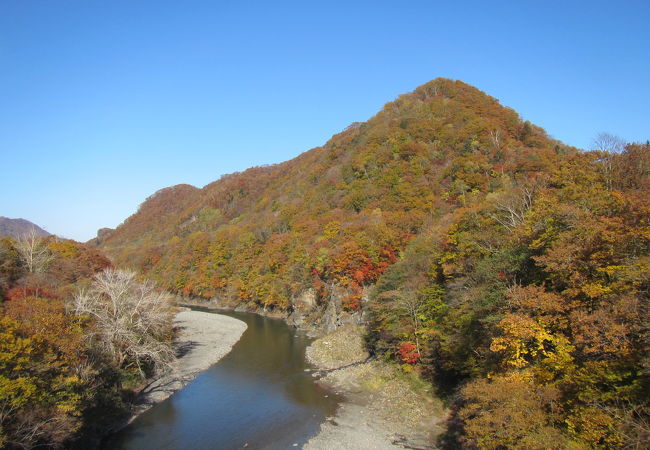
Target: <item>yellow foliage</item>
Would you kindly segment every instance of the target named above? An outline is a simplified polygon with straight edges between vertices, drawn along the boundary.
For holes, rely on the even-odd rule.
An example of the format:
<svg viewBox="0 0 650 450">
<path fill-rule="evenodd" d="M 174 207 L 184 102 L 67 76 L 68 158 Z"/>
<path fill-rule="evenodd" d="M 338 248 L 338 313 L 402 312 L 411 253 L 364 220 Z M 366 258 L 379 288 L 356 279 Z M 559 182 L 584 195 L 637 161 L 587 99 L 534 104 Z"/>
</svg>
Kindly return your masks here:
<svg viewBox="0 0 650 450">
<path fill-rule="evenodd" d="M 586 406 L 575 409 L 565 421 L 569 432 L 577 439 L 584 441 L 597 448 L 616 448 L 621 447 L 624 441 L 617 428 L 620 425 L 616 419 L 608 414 L 600 408 Z"/>
<path fill-rule="evenodd" d="M 491 351 L 503 354 L 502 363 L 507 367 L 518 369 L 524 368 L 535 362 L 541 362 L 544 369 L 540 373 L 546 378 L 550 377 L 552 373 L 556 373 L 567 368 L 572 361 L 570 353 L 573 349 L 566 337 L 558 333 L 551 333 L 544 326 L 534 319 L 525 315 L 508 313 L 499 323 L 498 327 L 502 332 L 501 336 L 493 339 L 490 347 Z"/>
</svg>

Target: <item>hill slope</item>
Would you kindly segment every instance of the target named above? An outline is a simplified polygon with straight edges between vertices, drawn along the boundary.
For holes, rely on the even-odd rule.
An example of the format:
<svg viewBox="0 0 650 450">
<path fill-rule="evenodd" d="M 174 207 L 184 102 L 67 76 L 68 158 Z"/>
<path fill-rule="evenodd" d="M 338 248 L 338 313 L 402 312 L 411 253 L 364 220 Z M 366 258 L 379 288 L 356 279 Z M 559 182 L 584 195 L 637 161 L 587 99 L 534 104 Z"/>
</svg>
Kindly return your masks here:
<svg viewBox="0 0 650 450">
<path fill-rule="evenodd" d="M 452 448 L 643 448 L 650 438 L 650 334 L 648 325 L 650 281 L 650 145 L 629 144 L 622 153 L 582 152 L 559 143 L 491 97 L 459 81 L 436 79 L 389 103 L 368 122 L 353 125 L 326 143 L 284 163 L 229 175 L 201 189 L 180 185 L 160 191 L 143 203 L 139 211 L 104 239 L 101 245 L 119 264 L 133 266 L 172 290 L 193 296 L 218 297 L 234 304 L 284 311 L 293 321 L 318 322 L 326 329 L 362 315 L 369 324 L 368 342 L 373 352 L 395 359 L 405 371 L 419 373 L 444 392 L 457 392 L 445 444 Z"/>
<path fill-rule="evenodd" d="M 33 229 L 37 237 L 45 237 L 51 234 L 31 222 L 21 218 L 17 219 L 13 219 L 5 217 L 0 217 L 0 237 L 4 236 L 16 238 L 25 234 L 30 233 Z"/>
<path fill-rule="evenodd" d="M 185 185 L 164 189 L 145 201 L 140 209 L 101 243 L 118 263 L 136 267 L 170 288 L 189 294 L 208 297 L 218 295 L 266 306 L 290 308 L 291 299 L 307 288 L 335 283 L 346 287 L 353 298 L 347 298 L 348 307 L 357 307 L 362 287 L 370 285 L 424 227 L 473 198 L 501 188 L 503 173 L 525 173 L 540 170 L 561 152 L 573 151 L 547 137 L 543 130 L 521 120 L 513 110 L 503 107 L 493 98 L 463 83 L 439 78 L 386 105 L 382 111 L 367 122 L 354 124 L 325 144 L 284 163 L 225 176 L 201 189 Z M 328 294 L 318 289 L 320 298 Z"/>
</svg>

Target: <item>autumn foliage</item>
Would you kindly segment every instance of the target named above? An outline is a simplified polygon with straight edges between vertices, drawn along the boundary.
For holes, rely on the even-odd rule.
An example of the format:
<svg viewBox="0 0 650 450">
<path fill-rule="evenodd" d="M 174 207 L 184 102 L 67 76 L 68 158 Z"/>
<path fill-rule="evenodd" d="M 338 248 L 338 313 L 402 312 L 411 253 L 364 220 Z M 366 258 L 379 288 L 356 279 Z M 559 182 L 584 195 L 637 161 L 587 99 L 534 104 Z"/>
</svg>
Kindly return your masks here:
<svg viewBox="0 0 650 450">
<path fill-rule="evenodd" d="M 437 79 L 386 105 L 382 111 L 365 123 L 353 124 L 324 145 L 279 165 L 259 167 L 223 177 L 201 189 L 183 185 L 162 189 L 144 202 L 138 212 L 101 240 L 101 245 L 118 263 L 139 270 L 165 287 L 183 294 L 207 298 L 215 297 L 266 308 L 291 309 L 294 299 L 306 289 L 324 283 L 319 302 L 327 302 L 334 284 L 348 289 L 350 295 L 345 303 L 348 310 L 361 308 L 362 291 L 376 282 L 389 266 L 396 262 L 410 241 L 445 214 L 502 186 L 502 173 L 536 170 L 557 156 L 557 151 L 569 152 L 573 150 L 547 137 L 544 131 L 520 119 L 517 114 L 476 89 L 456 80 Z"/>
<path fill-rule="evenodd" d="M 20 242 L 7 238 L 0 240 L 0 358 L 0 448 L 67 448 L 74 444 L 81 448 L 90 448 L 97 437 L 127 413 L 132 394 L 128 385 L 152 362 L 141 354 L 136 362 L 129 355 L 116 362 L 114 357 L 95 342 L 100 329 L 97 319 L 88 315 L 75 313 L 72 303 L 73 295 L 92 282 L 91 277 L 112 265 L 100 250 L 72 241 L 49 237 L 33 242 L 46 257 L 35 271 L 18 247 Z M 171 336 L 169 324 L 165 324 L 162 339 L 166 343 Z M 155 306 L 148 305 L 147 314 L 159 307 L 157 301 Z M 151 349 L 154 344 L 151 339 L 145 343 Z"/>
<path fill-rule="evenodd" d="M 415 364 L 418 360 L 420 358 L 420 354 L 417 350 L 416 345 L 412 342 L 403 342 L 399 348 L 399 355 L 401 359 L 404 363 L 411 364 Z"/>
<path fill-rule="evenodd" d="M 650 247 L 650 197 L 648 189 L 650 146 L 630 145 L 621 154 L 581 153 L 557 156 L 533 173 L 510 175 L 501 188 L 457 209 L 448 222 L 432 227 L 429 234 L 414 240 L 404 253 L 410 257 L 391 267 L 375 288 L 373 308 L 375 349 L 393 351 L 404 361 L 403 338 L 420 338 L 421 358 L 420 370 L 434 381 L 454 380 L 462 389 L 454 404 L 454 445 L 473 448 L 642 448 L 650 435 L 648 424 L 650 385 L 648 375 L 648 251 Z M 398 300 L 410 292 L 419 302 L 420 320 L 418 325 L 400 310 Z M 643 177 L 635 170 L 617 172 L 612 183 L 603 161 L 612 167 L 646 167 Z"/>
<path fill-rule="evenodd" d="M 137 212 L 103 240 L 101 246 L 121 265 L 130 266 L 180 294 L 207 298 L 216 297 L 239 304 L 290 311 L 300 293 L 313 288 L 319 306 L 326 305 L 337 291 L 345 290 L 343 308 L 367 312 L 371 317 L 369 343 L 375 353 L 391 357 L 449 392 L 459 392 L 454 404 L 452 445 L 470 448 L 641 448 L 648 440 L 649 357 L 648 310 L 650 147 L 646 144 L 629 144 L 619 154 L 601 150 L 586 152 L 562 144 L 491 97 L 459 81 L 436 79 L 389 103 L 369 121 L 352 125 L 322 145 L 287 162 L 229 175 L 201 189 L 183 185 L 162 190 L 143 203 Z"/>
</svg>

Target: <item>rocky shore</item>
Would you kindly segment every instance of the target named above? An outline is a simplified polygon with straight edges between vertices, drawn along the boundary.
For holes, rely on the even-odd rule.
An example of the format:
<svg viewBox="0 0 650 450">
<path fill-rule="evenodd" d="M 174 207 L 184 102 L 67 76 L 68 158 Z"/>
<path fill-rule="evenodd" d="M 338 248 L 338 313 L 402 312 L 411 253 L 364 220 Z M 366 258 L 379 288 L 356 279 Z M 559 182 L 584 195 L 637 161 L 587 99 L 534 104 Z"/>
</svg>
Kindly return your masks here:
<svg viewBox="0 0 650 450">
<path fill-rule="evenodd" d="M 364 315 L 361 311 L 351 312 L 344 309 L 341 301 L 350 292 L 339 286 L 334 286 L 327 300 L 321 304 L 317 303 L 316 294 L 313 288 L 308 289 L 291 299 L 291 307 L 287 310 L 265 308 L 258 305 L 237 303 L 217 298 L 207 299 L 188 297 L 182 297 L 178 298 L 178 304 L 216 310 L 229 310 L 253 313 L 272 318 L 282 319 L 288 324 L 296 327 L 306 332 L 311 337 L 320 337 L 343 326 L 350 325 L 358 325 L 364 323 Z M 364 301 L 367 301 L 367 294 L 364 294 Z"/>
<path fill-rule="evenodd" d="M 306 358 L 316 369 L 313 375 L 320 378 L 320 382 L 345 398 L 335 417 L 331 417 L 322 424 L 319 434 L 313 437 L 303 448 L 310 450 L 351 449 L 392 449 L 396 448 L 435 449 L 438 436 L 444 431 L 447 414 L 442 402 L 430 392 L 430 387 L 416 376 L 395 365 L 370 357 L 365 347 L 363 319 L 360 315 L 343 314 L 337 298 L 333 298 L 334 302 L 322 310 L 309 302 L 309 295 L 305 295 L 297 304 L 304 303 L 303 307 L 297 307 L 289 314 L 276 311 L 254 310 L 217 301 L 183 301 L 182 304 L 190 304 L 210 309 L 230 309 L 246 311 L 283 319 L 289 324 L 307 331 L 313 336 L 320 336 L 307 349 Z"/>
<path fill-rule="evenodd" d="M 303 447 L 308 450 L 353 449 L 384 449 L 405 448 L 434 449 L 437 437 L 443 430 L 446 414 L 442 403 L 429 392 L 429 387 L 413 375 L 393 365 L 374 359 L 369 359 L 363 343 L 363 326 L 346 325 L 315 341 L 307 350 L 307 359 L 320 370 L 314 374 L 322 377 L 320 381 L 344 396 L 345 400 L 334 417 L 322 424 L 320 432 Z"/>
</svg>

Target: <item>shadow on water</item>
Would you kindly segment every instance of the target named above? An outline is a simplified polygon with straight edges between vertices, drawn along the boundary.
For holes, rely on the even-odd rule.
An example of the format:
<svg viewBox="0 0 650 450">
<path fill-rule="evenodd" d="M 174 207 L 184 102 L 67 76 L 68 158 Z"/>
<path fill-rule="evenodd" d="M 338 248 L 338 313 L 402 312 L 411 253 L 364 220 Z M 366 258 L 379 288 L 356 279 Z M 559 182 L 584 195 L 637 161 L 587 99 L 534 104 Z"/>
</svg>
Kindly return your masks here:
<svg viewBox="0 0 650 450">
<path fill-rule="evenodd" d="M 220 311 L 219 313 L 247 322 L 248 328 L 229 354 L 168 399 L 154 406 L 107 442 L 105 449 L 234 449 L 238 448 L 265 449 L 284 449 L 303 444 L 318 431 L 325 418 L 334 414 L 340 398 L 317 385 L 309 373 L 303 371 L 309 367 L 305 361 L 305 350 L 311 341 L 304 333 L 296 330 L 280 320 L 263 317 L 256 314 Z"/>
</svg>

